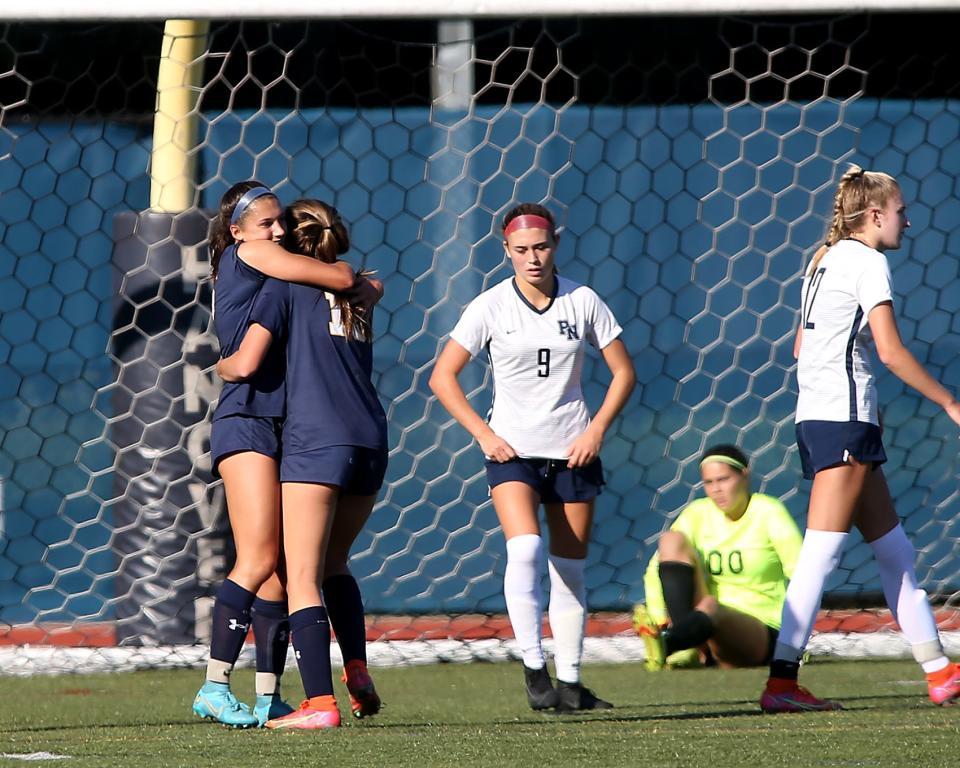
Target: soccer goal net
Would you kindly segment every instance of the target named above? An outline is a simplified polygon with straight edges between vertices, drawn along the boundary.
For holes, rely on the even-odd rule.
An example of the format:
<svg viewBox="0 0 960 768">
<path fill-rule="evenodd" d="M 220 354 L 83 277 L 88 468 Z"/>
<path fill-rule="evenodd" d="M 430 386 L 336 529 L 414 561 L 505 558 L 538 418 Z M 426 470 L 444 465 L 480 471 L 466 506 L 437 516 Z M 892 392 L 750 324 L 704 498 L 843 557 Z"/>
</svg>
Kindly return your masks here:
<svg viewBox="0 0 960 768">
<path fill-rule="evenodd" d="M 802 268 L 824 231 L 834 183 L 849 161 L 894 174 L 901 182 L 913 227 L 891 261 L 902 331 L 911 350 L 947 385 L 960 386 L 960 110 L 956 81 L 960 58 L 953 36 L 960 17 L 947 3 L 860 2 L 854 14 L 825 2 L 670 3 L 613 4 L 591 16 L 563 16 L 563 2 L 535 10 L 503 2 L 457 9 L 363 3 L 349 9 L 277 8 L 251 2 L 207 2 L 209 19 L 164 23 L 172 4 L 143 3 L 113 19 L 103 5 L 39 1 L 0 9 L 0 522 L 0 643 L 7 646 L 1 673 L 195 664 L 203 658 L 213 594 L 232 562 L 222 487 L 209 472 L 209 424 L 218 391 L 206 234 L 211 210 L 232 183 L 256 177 L 287 203 L 305 195 L 332 202 L 351 226 L 354 266 L 377 270 L 387 289 L 376 314 L 375 382 L 388 414 L 391 450 L 387 484 L 351 559 L 369 611 L 372 662 L 506 657 L 513 653 L 502 593 L 504 546 L 488 496 L 480 452 L 431 396 L 426 385 L 433 359 L 468 300 L 507 275 L 497 223 L 516 201 L 543 201 L 561 222 L 560 271 L 595 288 L 617 315 L 640 378 L 637 392 L 604 443 L 607 486 L 599 499 L 587 573 L 592 622 L 587 652 L 618 659 L 639 657 L 626 612 L 643 597 L 642 574 L 658 535 L 699 491 L 697 457 L 711 442 L 738 442 L 752 457 L 754 489 L 778 496 L 802 522 L 807 497 L 791 435 L 796 390 L 792 346 Z M 960 577 L 957 430 L 944 415 L 880 370 L 890 487 L 919 552 L 918 571 L 946 631 L 953 628 Z M 906 654 L 884 617 L 878 574 L 866 545 L 851 545 L 830 585 L 815 651 Z M 477 362 L 465 371 L 466 388 L 479 411 L 490 403 L 489 371 Z M 593 356 L 585 369 L 586 396 L 595 408 L 604 391 L 605 369 Z"/>
</svg>

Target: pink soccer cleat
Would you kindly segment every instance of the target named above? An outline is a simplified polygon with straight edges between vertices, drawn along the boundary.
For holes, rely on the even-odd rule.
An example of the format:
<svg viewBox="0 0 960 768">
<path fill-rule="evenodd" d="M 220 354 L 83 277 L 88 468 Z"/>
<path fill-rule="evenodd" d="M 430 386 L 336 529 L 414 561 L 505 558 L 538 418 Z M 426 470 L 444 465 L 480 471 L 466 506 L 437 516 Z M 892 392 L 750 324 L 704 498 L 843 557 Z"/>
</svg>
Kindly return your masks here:
<svg viewBox="0 0 960 768">
<path fill-rule="evenodd" d="M 939 706 L 955 704 L 960 696 L 960 665 L 956 664 L 952 664 L 947 670 L 949 673 L 944 680 L 942 676 L 935 673 L 936 677 L 943 681 L 938 683 L 928 678 L 928 694 L 932 702 Z"/>
<path fill-rule="evenodd" d="M 341 723 L 340 714 L 336 706 L 336 702 L 333 696 L 318 696 L 302 702 L 300 708 L 290 713 L 267 721 L 266 728 L 271 729 L 296 729 L 309 730 L 333 728 L 339 727 Z"/>
<path fill-rule="evenodd" d="M 816 711 L 837 711 L 843 708 L 839 702 L 817 698 L 806 689 L 792 680 L 783 680 L 776 678 L 769 678 L 760 700 L 760 706 L 763 712 L 772 714 L 777 713 L 784 713 Z"/>
<path fill-rule="evenodd" d="M 380 710 L 382 704 L 367 670 L 366 664 L 360 660 L 351 660 L 345 664 L 341 680 L 346 684 L 350 697 L 351 711 L 354 717 L 359 719 L 377 714 Z"/>
</svg>

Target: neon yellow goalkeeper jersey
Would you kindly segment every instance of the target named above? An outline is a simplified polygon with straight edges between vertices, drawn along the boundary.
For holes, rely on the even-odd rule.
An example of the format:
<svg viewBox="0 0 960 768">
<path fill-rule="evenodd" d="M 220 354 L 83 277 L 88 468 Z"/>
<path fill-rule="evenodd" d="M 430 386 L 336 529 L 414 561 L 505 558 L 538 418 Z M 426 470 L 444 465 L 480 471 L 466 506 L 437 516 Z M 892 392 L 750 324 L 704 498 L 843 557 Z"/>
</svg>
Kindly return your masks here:
<svg viewBox="0 0 960 768">
<path fill-rule="evenodd" d="M 688 505 L 669 528 L 684 534 L 699 554 L 708 588 L 721 604 L 756 618 L 773 629 L 779 629 L 787 581 L 791 577 L 802 542 L 801 533 L 786 508 L 778 499 L 762 494 L 753 494 L 745 512 L 739 520 L 731 522 L 710 498 L 697 499 Z M 655 553 L 648 566 L 644 578 L 647 608 L 654 620 L 663 623 L 667 618 L 658 570 L 659 558 Z"/>
</svg>

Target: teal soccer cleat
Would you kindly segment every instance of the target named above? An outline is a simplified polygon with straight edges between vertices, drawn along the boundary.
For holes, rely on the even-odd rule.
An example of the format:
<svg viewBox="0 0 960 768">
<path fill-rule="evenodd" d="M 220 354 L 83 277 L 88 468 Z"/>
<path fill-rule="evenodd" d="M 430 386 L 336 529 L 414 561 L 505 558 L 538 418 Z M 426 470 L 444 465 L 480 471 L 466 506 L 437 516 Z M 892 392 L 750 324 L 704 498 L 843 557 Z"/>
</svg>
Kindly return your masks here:
<svg viewBox="0 0 960 768">
<path fill-rule="evenodd" d="M 296 711 L 290 705 L 281 698 L 279 694 L 264 694 L 262 695 L 257 695 L 254 711 L 259 727 L 264 727 L 268 720 L 282 717 Z"/>
<path fill-rule="evenodd" d="M 236 728 L 247 728 L 256 726 L 260 723 L 248 706 L 237 699 L 226 684 L 206 681 L 195 697 L 193 705 L 193 712 L 202 718 L 215 720 L 225 725 Z"/>
</svg>

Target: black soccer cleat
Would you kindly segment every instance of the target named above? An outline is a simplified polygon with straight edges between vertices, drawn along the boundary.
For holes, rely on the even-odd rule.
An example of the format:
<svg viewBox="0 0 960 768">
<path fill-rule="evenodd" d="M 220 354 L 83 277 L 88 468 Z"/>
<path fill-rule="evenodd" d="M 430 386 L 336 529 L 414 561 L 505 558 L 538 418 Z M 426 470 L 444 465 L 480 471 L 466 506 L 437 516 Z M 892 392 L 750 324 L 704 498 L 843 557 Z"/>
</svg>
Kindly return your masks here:
<svg viewBox="0 0 960 768">
<path fill-rule="evenodd" d="M 599 698 L 590 690 L 578 683 L 569 683 L 558 680 L 557 685 L 558 702 L 556 711 L 564 713 L 589 710 L 608 709 L 613 708 L 613 704 Z"/>
<path fill-rule="evenodd" d="M 546 666 L 536 670 L 528 668 L 524 664 L 524 673 L 526 690 L 528 702 L 531 709 L 538 711 L 557 707 L 559 700 L 558 693 L 552 683 Z"/>
</svg>

